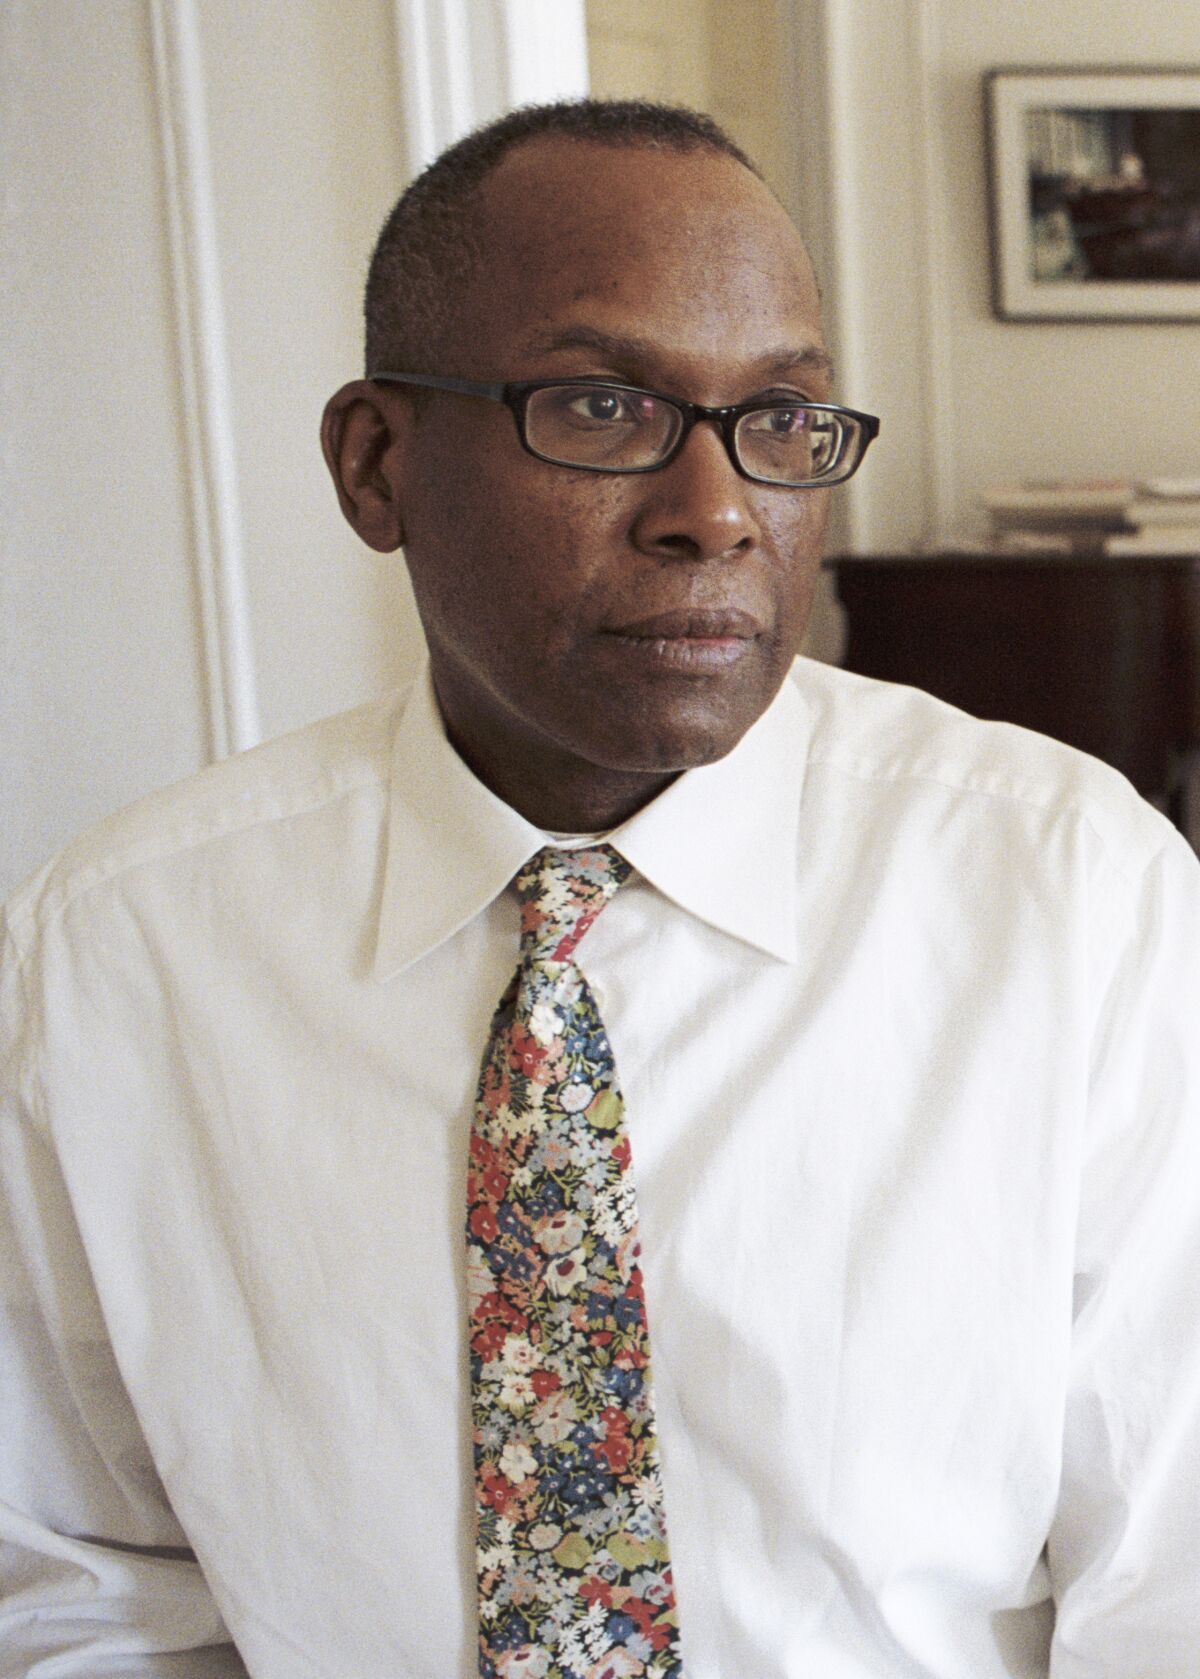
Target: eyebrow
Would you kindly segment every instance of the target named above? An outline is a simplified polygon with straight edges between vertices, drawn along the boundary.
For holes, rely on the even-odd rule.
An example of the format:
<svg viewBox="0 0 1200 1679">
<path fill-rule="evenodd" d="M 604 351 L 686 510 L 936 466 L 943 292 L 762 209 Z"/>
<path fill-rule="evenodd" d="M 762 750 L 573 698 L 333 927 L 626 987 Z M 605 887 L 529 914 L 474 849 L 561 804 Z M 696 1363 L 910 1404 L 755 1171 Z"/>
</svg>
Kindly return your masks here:
<svg viewBox="0 0 1200 1679">
<path fill-rule="evenodd" d="M 613 365 L 641 361 L 661 352 L 661 346 L 650 339 L 635 335 L 615 335 L 581 323 L 532 337 L 527 344 L 533 354 L 569 349 L 588 349 Z M 757 361 L 765 379 L 797 371 L 833 375 L 833 363 L 829 353 L 814 345 L 780 345 L 769 348 Z"/>
</svg>

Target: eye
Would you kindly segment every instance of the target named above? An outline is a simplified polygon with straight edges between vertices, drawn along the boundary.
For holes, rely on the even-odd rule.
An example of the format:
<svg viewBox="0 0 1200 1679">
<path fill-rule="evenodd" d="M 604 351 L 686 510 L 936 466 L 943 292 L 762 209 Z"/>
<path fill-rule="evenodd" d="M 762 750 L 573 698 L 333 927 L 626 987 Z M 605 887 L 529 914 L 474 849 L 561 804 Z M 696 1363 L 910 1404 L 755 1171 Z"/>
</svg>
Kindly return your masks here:
<svg viewBox="0 0 1200 1679">
<path fill-rule="evenodd" d="M 565 405 L 573 416 L 588 423 L 601 426 L 636 423 L 644 417 L 641 411 L 646 401 L 615 389 L 600 387 L 580 387 L 572 391 L 563 393 L 566 400 Z"/>
<path fill-rule="evenodd" d="M 532 392 L 525 412 L 525 443 L 532 453 L 555 463 L 612 471 L 640 471 L 649 469 L 669 452 L 683 424 L 682 414 L 670 401 L 632 387 L 603 383 L 553 384 L 543 386 Z"/>
<path fill-rule="evenodd" d="M 807 407 L 798 406 L 793 408 L 769 408 L 749 417 L 749 426 L 754 430 L 768 433 L 778 437 L 796 437 L 809 429 L 811 418 Z"/>
<path fill-rule="evenodd" d="M 623 400 L 613 392 L 593 391 L 576 398 L 573 407 L 585 417 L 596 422 L 612 421 L 620 417 L 624 408 Z"/>
</svg>

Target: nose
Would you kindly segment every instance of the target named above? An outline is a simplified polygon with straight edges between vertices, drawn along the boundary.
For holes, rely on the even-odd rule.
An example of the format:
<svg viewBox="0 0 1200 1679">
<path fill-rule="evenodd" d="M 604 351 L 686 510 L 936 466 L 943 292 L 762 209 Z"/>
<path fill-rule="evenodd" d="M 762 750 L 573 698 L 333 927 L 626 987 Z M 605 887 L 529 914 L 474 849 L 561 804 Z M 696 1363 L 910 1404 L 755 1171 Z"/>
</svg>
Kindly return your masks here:
<svg viewBox="0 0 1200 1679">
<path fill-rule="evenodd" d="M 709 421 L 699 421 L 692 430 L 681 452 L 668 466 L 641 479 L 645 494 L 633 523 L 632 536 L 638 551 L 663 558 L 706 561 L 751 551 L 759 539 L 759 528 L 746 494 L 753 486 L 736 471 L 717 426 Z"/>
</svg>

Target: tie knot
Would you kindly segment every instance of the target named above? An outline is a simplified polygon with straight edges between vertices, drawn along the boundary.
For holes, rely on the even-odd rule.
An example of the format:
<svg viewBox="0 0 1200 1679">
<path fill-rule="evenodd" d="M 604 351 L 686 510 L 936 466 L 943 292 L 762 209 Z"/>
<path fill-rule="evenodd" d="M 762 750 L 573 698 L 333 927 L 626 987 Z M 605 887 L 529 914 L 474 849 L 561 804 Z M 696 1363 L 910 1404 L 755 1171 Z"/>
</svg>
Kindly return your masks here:
<svg viewBox="0 0 1200 1679">
<path fill-rule="evenodd" d="M 631 866 L 608 845 L 575 849 L 542 848 L 520 871 L 514 880 L 521 906 L 521 955 L 524 960 L 567 962 L 599 913 L 632 872 Z"/>
</svg>

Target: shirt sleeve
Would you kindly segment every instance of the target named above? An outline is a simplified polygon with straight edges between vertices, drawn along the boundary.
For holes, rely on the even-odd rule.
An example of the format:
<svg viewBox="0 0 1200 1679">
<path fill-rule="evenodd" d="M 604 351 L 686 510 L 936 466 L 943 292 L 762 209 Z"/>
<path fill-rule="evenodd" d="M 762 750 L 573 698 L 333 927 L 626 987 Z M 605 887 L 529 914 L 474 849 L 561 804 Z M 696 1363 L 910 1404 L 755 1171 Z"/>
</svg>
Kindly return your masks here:
<svg viewBox="0 0 1200 1679">
<path fill-rule="evenodd" d="M 37 1074 L 43 1007 L 35 974 L 22 969 L 6 928 L 0 928 L 0 1419 L 0 1679 L 94 1679 L 100 1672 L 115 1679 L 221 1679 L 246 1674 L 192 1551 L 166 1499 L 115 1361 L 69 1197 L 42 1117 Z"/>
<path fill-rule="evenodd" d="M 1058 1608 L 1051 1663 L 1051 1679 L 1174 1679 L 1195 1671 L 1200 1643 L 1200 868 L 1188 845 L 1172 830 L 1136 880 L 1113 881 L 1096 896 L 1100 933 L 1091 963 L 1095 1018 L 1088 1127 L 1081 1164 L 1071 1382 L 1066 1402 L 1061 1497 L 1047 1551 Z"/>
</svg>

